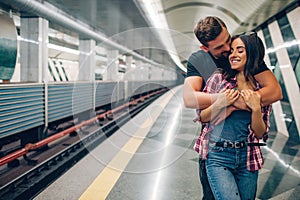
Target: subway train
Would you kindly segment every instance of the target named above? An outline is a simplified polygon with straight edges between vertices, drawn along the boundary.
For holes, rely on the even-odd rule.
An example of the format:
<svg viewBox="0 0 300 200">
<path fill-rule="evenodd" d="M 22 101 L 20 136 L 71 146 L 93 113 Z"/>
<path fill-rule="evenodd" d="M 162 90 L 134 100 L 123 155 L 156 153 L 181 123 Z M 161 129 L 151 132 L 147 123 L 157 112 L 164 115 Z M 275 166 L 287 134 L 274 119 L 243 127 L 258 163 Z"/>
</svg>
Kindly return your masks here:
<svg viewBox="0 0 300 200">
<path fill-rule="evenodd" d="M 84 82 L 44 83 L 30 83 L 8 84 L 0 84 L 0 91 L 1 95 L 0 102 L 1 106 L 0 113 L 0 133 L 0 143 L 1 147 L 9 142 L 17 138 L 21 138 L 21 146 L 25 145 L 47 137 L 47 130 L 55 128 L 64 121 L 86 112 L 91 111 L 96 111 L 101 108 L 110 109 L 111 105 L 118 102 L 125 102 L 137 96 L 151 92 L 163 88 L 171 88 L 176 85 L 177 81 L 134 81 L 132 82 L 101 82 L 88 83 Z"/>
<path fill-rule="evenodd" d="M 4 6 L 1 11 L 1 24 L 7 27 L 1 30 L 1 53 L 6 56 L 1 56 L 0 65 L 1 78 L 0 89 L 0 149 L 10 149 L 1 147 L 8 145 L 13 142 L 19 141 L 20 147 L 24 147 L 27 143 L 33 143 L 48 137 L 51 132 L 56 132 L 61 129 L 60 124 L 70 120 L 77 123 L 87 118 L 82 116 L 95 114 L 99 110 L 108 110 L 117 105 L 128 102 L 132 99 L 151 92 L 156 91 L 162 88 L 171 88 L 178 84 L 182 81 L 181 74 L 178 75 L 176 71 L 166 70 L 147 63 L 138 62 L 132 63 L 130 71 L 128 70 L 124 56 L 116 56 L 112 62 L 116 63 L 115 77 L 114 80 L 105 79 L 107 67 L 107 57 L 103 55 L 105 50 L 100 44 L 95 47 L 95 59 L 94 64 L 95 71 L 92 75 L 92 80 L 78 80 L 80 69 L 78 43 L 78 39 L 53 29 L 49 30 L 48 58 L 42 80 L 27 80 L 21 77 L 28 72 L 21 70 L 20 61 L 20 46 L 25 46 L 36 45 L 37 41 L 25 39 L 20 36 L 20 17 L 6 11 Z M 74 48 L 66 47 L 67 45 L 76 47 Z M 139 64 L 139 70 L 135 69 Z M 58 40 L 59 34 L 62 39 Z"/>
</svg>

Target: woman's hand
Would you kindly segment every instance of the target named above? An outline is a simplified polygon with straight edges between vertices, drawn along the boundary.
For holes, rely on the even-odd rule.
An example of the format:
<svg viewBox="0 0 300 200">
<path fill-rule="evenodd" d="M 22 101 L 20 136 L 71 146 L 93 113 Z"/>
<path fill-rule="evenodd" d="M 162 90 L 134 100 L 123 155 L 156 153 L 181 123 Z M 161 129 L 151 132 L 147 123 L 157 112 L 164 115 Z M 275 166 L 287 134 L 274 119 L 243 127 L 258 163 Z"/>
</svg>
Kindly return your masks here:
<svg viewBox="0 0 300 200">
<path fill-rule="evenodd" d="M 253 111 L 260 111 L 261 109 L 261 99 L 260 95 L 253 91 L 254 90 L 248 89 L 244 89 L 246 90 L 242 90 L 241 93 L 240 93 L 244 100 L 247 106 Z"/>
<path fill-rule="evenodd" d="M 246 89 L 241 91 L 241 95 L 244 99 L 244 100 L 247 105 L 251 110 L 251 127 L 255 134 L 258 138 L 262 138 L 266 130 L 266 125 L 263 119 L 263 115 L 261 111 L 261 98 L 259 94 L 249 89 Z"/>
</svg>

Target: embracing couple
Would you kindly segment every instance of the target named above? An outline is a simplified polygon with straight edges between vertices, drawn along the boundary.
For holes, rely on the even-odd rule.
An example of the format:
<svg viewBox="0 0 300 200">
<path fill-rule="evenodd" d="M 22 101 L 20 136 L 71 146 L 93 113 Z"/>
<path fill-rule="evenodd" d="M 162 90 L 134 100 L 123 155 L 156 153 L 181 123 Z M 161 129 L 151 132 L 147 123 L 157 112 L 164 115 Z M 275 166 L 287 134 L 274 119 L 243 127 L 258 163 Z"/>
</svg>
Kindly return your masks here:
<svg viewBox="0 0 300 200">
<path fill-rule="evenodd" d="M 217 17 L 209 16 L 199 21 L 194 28 L 194 32 L 201 45 L 201 50 L 192 54 L 188 61 L 187 74 L 184 84 L 184 91 L 183 98 L 186 107 L 198 109 L 196 121 L 201 122 L 202 128 L 194 147 L 195 151 L 199 154 L 199 173 L 203 191 L 203 199 L 220 199 L 241 200 L 255 199 L 257 187 L 258 172 L 262 167 L 264 162 L 260 146 L 265 145 L 270 125 L 271 104 L 282 98 L 281 88 L 273 73 L 268 69 L 263 59 L 265 55 L 265 50 L 262 42 L 255 32 L 239 34 L 231 37 L 224 22 Z"/>
</svg>

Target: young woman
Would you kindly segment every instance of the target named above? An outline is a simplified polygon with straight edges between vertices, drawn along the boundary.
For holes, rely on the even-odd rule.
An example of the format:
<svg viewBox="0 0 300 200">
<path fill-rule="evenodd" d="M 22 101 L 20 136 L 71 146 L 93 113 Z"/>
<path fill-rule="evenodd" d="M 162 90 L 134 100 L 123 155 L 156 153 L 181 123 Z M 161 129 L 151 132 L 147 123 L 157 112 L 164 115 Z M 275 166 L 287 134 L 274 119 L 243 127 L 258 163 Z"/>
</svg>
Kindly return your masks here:
<svg viewBox="0 0 300 200">
<path fill-rule="evenodd" d="M 229 200 L 240 199 L 244 200 L 255 199 L 258 175 L 258 170 L 262 168 L 264 162 L 260 148 L 263 143 L 259 143 L 259 139 L 266 141 L 269 128 L 269 121 L 271 109 L 270 105 L 262 107 L 260 97 L 255 91 L 261 88 L 253 76 L 263 61 L 265 52 L 263 44 L 260 38 L 254 33 L 234 36 L 232 39 L 231 50 L 229 57 L 231 69 L 227 70 L 218 69 L 209 79 L 204 89 L 206 93 L 223 93 L 223 98 L 220 98 L 207 108 L 199 111 L 200 121 L 206 123 L 205 127 L 202 131 L 202 137 L 201 142 L 204 147 L 202 154 L 206 155 L 206 167 L 209 183 L 213 192 L 215 199 L 231 199 Z M 220 123 L 215 124 L 214 120 L 222 110 L 233 104 L 240 96 L 242 97 L 248 107 L 248 110 L 236 110 L 232 112 L 230 116 Z"/>
</svg>

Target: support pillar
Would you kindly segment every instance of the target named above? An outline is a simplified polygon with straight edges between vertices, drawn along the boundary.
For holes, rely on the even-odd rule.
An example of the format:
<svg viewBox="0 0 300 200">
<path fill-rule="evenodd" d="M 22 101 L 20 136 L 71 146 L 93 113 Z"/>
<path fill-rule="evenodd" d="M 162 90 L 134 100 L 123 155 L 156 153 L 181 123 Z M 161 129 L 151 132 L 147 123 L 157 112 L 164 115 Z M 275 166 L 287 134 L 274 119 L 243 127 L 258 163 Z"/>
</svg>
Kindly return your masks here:
<svg viewBox="0 0 300 200">
<path fill-rule="evenodd" d="M 128 97 L 128 81 L 132 81 L 133 79 L 133 70 L 134 72 L 133 65 L 133 57 L 127 55 L 126 58 L 126 67 L 127 65 L 126 72 L 124 78 L 124 83 L 125 99 L 129 98 Z"/>
<path fill-rule="evenodd" d="M 134 80 L 143 80 L 143 76 L 142 78 L 143 74 L 142 75 L 143 62 L 140 60 L 136 60 L 135 65 L 136 63 L 136 68 L 134 72 Z"/>
<path fill-rule="evenodd" d="M 21 82 L 36 82 L 41 83 L 42 81 L 46 81 L 46 76 L 48 68 L 48 42 L 49 22 L 42 18 L 38 17 L 34 17 L 21 17 L 21 22 L 20 35 L 22 39 L 20 46 L 20 52 L 21 74 L 20 78 Z"/>
<path fill-rule="evenodd" d="M 95 50 L 96 44 L 95 40 L 80 40 L 79 43 L 79 49 L 80 53 L 79 58 L 79 69 L 78 80 L 83 81 L 88 81 L 93 82 L 95 79 Z"/>
<path fill-rule="evenodd" d="M 286 48 L 281 48 L 276 51 L 276 54 L 281 72 L 285 85 L 292 111 L 298 132 L 299 135 L 300 133 L 300 108 L 299 104 L 300 100 L 300 96 L 299 87 L 296 78 L 295 73 L 293 70 Z M 284 43 L 278 23 L 275 21 L 269 25 L 270 32 L 273 43 L 275 47 L 282 45 Z"/>
<path fill-rule="evenodd" d="M 278 132 L 283 134 L 284 135 L 289 136 L 286 124 L 284 120 L 284 116 L 282 108 L 280 101 L 278 101 L 272 104 L 272 110 L 274 114 L 273 114 L 275 121 L 277 129 Z M 260 31 L 257 33 L 260 38 L 261 38 L 263 42 L 265 41 L 264 36 L 262 31 Z M 268 56 L 265 56 L 265 61 L 268 66 L 271 66 L 271 64 Z"/>
<path fill-rule="evenodd" d="M 132 81 L 133 79 L 133 72 L 134 70 L 132 65 L 133 63 L 133 57 L 131 56 L 126 56 L 126 67 L 127 65 L 126 72 L 124 78 L 125 81 Z"/>
<path fill-rule="evenodd" d="M 107 76 L 107 80 L 113 81 L 117 81 L 118 79 L 118 69 L 119 61 L 118 59 L 119 55 L 119 51 L 117 50 L 108 50 L 107 53 L 107 71 L 106 69 Z"/>
</svg>

